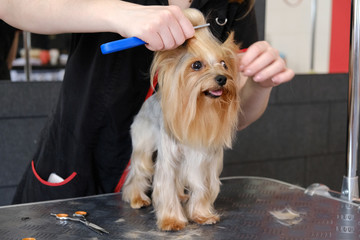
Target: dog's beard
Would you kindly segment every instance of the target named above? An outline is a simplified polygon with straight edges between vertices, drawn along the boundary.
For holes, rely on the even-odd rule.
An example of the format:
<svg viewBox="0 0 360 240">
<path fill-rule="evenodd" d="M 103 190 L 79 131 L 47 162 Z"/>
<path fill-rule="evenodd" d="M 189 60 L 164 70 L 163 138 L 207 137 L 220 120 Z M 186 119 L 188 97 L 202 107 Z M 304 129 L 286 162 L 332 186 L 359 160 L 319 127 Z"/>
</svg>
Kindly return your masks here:
<svg viewBox="0 0 360 240">
<path fill-rule="evenodd" d="M 215 83 L 214 79 L 216 75 L 211 74 L 202 76 L 201 74 L 185 74 L 179 78 L 184 77 L 177 84 L 172 81 L 175 86 L 171 86 L 177 90 L 169 93 L 161 92 L 162 99 L 161 103 L 164 115 L 165 129 L 180 142 L 196 147 L 226 147 L 230 148 L 237 123 L 239 104 L 238 93 L 234 79 L 228 78 L 225 86 L 221 87 Z M 179 77 L 173 74 L 173 78 Z"/>
</svg>

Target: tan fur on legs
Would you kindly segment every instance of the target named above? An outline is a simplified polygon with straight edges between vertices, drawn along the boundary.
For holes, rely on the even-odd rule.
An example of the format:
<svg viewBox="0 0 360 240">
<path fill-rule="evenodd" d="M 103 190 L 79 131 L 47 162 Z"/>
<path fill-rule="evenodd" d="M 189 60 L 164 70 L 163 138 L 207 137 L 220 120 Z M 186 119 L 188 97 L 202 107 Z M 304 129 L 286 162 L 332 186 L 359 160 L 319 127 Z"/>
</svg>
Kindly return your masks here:
<svg viewBox="0 0 360 240">
<path fill-rule="evenodd" d="M 157 224 L 160 229 L 166 231 L 173 231 L 182 229 L 188 223 L 179 197 L 179 191 L 178 187 L 181 186 L 183 192 L 184 188 L 178 180 L 174 178 L 178 175 L 178 169 L 175 167 L 179 165 L 178 161 L 181 157 L 181 152 L 177 144 L 174 144 L 174 140 L 166 134 L 161 134 L 159 141 L 163 143 L 159 145 L 153 180 L 153 190 L 152 197 L 157 219 Z M 170 148 L 167 146 L 173 146 Z"/>
<path fill-rule="evenodd" d="M 153 136 L 156 129 L 151 122 L 147 121 L 145 116 L 141 115 L 145 113 L 140 113 L 136 116 L 137 120 L 133 124 L 131 128 L 132 141 L 133 145 L 133 152 L 132 152 L 130 169 L 123 187 L 122 192 L 123 200 L 129 202 L 132 208 L 139 208 L 149 206 L 151 201 L 147 194 L 151 187 L 152 178 L 154 171 L 154 169 L 152 157 L 155 150 L 155 142 Z M 142 131 L 145 127 L 146 131 Z"/>
<path fill-rule="evenodd" d="M 192 180 L 187 183 L 187 184 L 191 190 L 189 194 L 191 196 L 186 205 L 187 215 L 190 220 L 200 224 L 213 224 L 219 221 L 220 219 L 213 206 L 216 198 L 220 190 L 220 184 L 219 175 L 222 169 L 223 149 L 219 148 L 220 149 L 215 149 L 211 152 L 200 154 L 193 156 L 193 160 L 191 166 L 187 166 L 183 171 L 187 178 Z"/>
<path fill-rule="evenodd" d="M 153 168 L 151 158 L 149 153 L 134 151 L 132 155 L 132 167 L 123 188 L 123 200 L 130 202 L 131 207 L 135 209 L 148 206 L 151 204 L 151 200 L 146 194 L 150 187 L 150 183 L 153 172 Z"/>
<path fill-rule="evenodd" d="M 182 229 L 185 228 L 186 224 L 186 222 L 179 221 L 178 219 L 174 218 L 164 218 L 159 224 L 158 222 L 158 226 L 161 230 L 166 231 L 177 231 Z"/>
</svg>

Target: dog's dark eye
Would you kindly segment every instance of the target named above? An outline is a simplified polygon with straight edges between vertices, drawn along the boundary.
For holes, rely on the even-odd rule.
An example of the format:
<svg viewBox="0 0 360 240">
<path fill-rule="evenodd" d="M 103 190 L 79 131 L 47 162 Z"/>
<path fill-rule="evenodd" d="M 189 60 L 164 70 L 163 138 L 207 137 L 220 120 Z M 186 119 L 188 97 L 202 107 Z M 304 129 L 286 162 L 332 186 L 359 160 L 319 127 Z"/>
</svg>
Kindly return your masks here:
<svg viewBox="0 0 360 240">
<path fill-rule="evenodd" d="M 219 63 L 227 70 L 228 68 L 225 62 L 223 60 Z"/>
<path fill-rule="evenodd" d="M 194 61 L 196 62 L 192 63 L 191 68 L 196 71 L 200 70 L 203 66 L 202 62 L 198 61 Z"/>
</svg>

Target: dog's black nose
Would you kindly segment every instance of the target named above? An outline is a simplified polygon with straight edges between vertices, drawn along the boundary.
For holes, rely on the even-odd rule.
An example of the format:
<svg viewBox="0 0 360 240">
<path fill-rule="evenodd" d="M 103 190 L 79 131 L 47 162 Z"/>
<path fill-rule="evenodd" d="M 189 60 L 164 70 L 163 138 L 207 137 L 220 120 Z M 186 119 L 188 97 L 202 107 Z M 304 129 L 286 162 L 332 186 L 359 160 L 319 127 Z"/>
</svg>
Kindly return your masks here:
<svg viewBox="0 0 360 240">
<path fill-rule="evenodd" d="M 227 80 L 227 77 L 223 75 L 219 75 L 215 77 L 215 81 L 221 86 L 225 85 Z"/>
</svg>

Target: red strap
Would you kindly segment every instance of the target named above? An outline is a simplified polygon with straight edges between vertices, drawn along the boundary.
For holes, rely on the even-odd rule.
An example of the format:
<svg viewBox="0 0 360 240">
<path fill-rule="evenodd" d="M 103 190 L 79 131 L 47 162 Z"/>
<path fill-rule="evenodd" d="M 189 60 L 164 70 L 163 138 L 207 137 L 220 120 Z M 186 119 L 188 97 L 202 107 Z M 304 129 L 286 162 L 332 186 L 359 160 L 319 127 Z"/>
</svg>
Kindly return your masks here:
<svg viewBox="0 0 360 240">
<path fill-rule="evenodd" d="M 151 97 L 154 91 L 155 86 L 157 85 L 158 78 L 158 74 L 156 73 L 154 77 L 153 84 L 153 86 L 150 86 L 150 87 L 146 96 L 145 101 L 150 97 Z M 153 87 L 154 85 L 154 88 Z"/>
<path fill-rule="evenodd" d="M 124 171 L 117 185 L 114 190 L 115 194 L 117 192 L 120 192 L 128 174 L 131 161 L 131 159 L 130 159 L 125 170 Z M 154 89 L 151 85 L 146 96 L 145 101 L 151 96 L 153 95 Z M 157 83 L 157 73 L 154 78 L 153 85 L 155 87 Z"/>
<path fill-rule="evenodd" d="M 129 161 L 126 168 L 123 173 L 117 185 L 114 190 L 115 194 L 117 192 L 120 192 L 123 185 L 126 179 L 126 177 L 128 173 L 130 165 L 130 159 Z"/>
</svg>

